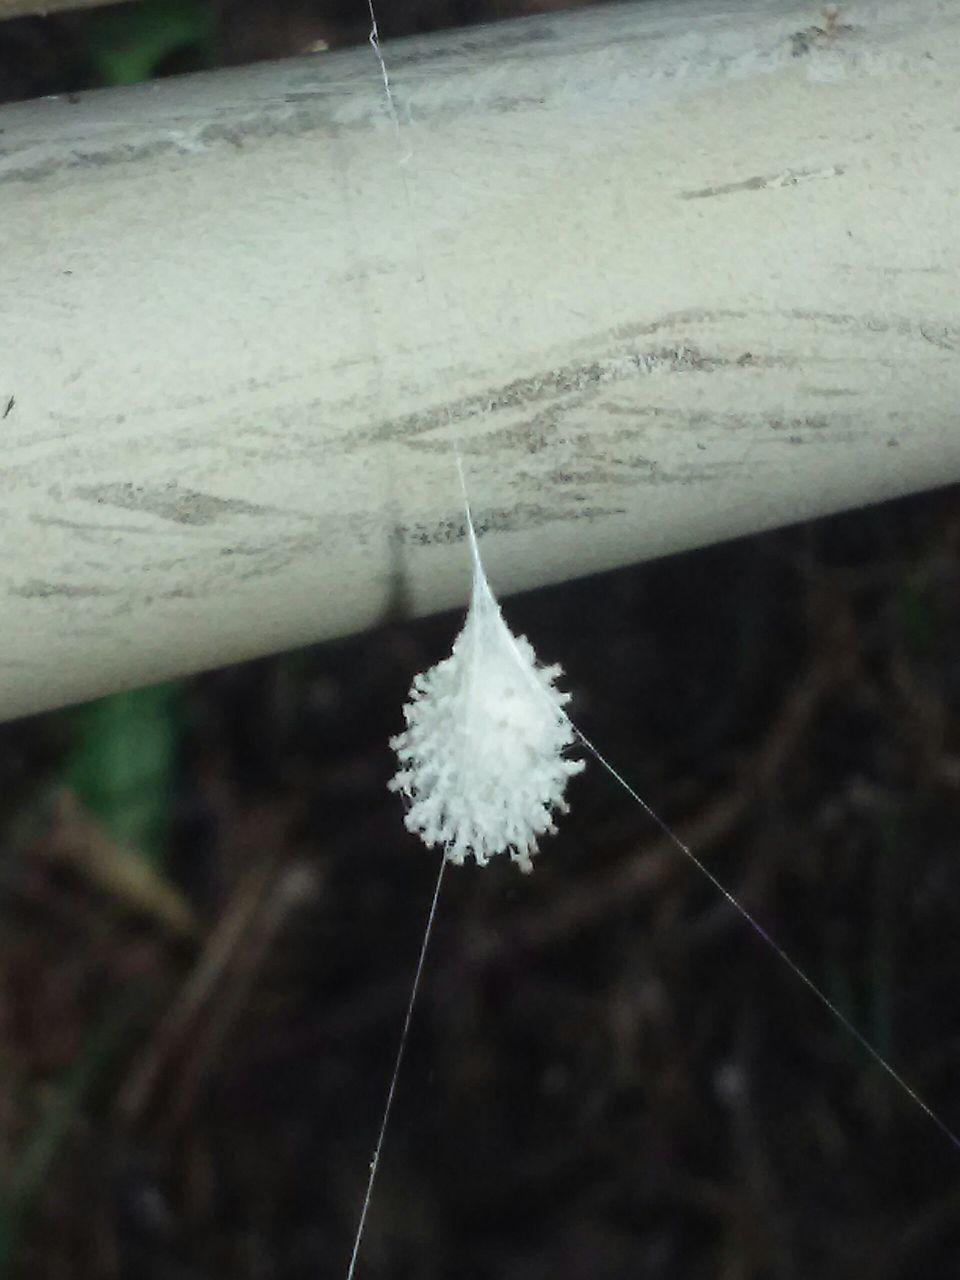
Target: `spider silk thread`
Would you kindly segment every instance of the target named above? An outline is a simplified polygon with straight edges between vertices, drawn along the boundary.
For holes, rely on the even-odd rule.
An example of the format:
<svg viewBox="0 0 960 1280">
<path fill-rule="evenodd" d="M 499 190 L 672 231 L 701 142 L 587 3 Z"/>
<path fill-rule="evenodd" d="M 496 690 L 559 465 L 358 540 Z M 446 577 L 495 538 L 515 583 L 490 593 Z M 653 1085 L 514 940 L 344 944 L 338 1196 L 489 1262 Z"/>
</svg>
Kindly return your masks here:
<svg viewBox="0 0 960 1280">
<path fill-rule="evenodd" d="M 563 711 L 576 738 L 609 776 L 625 791 L 670 842 L 687 859 L 739 915 L 762 942 L 810 992 L 850 1036 L 959 1152 L 960 1137 L 907 1081 L 726 886 L 656 812 L 581 730 L 567 713 Z M 383 1110 L 356 1232 L 346 1280 L 353 1280 L 355 1274 L 382 1153 L 437 911 L 447 858 L 442 856 Z M 387 105 L 400 154 L 398 158 L 410 229 L 414 238 L 424 292 L 431 315 L 434 302 L 407 177 L 407 167 L 414 153 L 403 150 L 403 133 L 386 61 L 380 44 L 378 24 L 373 0 L 367 0 L 370 23 L 369 42 L 378 63 Z M 464 509 L 466 529 L 474 571 L 483 569 L 461 453 L 449 404 L 446 405 L 446 423 L 451 440 Z M 508 629 L 509 637 L 516 650 L 516 640 Z M 541 697 L 547 696 L 539 685 L 535 685 Z M 440 303 L 447 311 L 445 296 Z"/>
</svg>

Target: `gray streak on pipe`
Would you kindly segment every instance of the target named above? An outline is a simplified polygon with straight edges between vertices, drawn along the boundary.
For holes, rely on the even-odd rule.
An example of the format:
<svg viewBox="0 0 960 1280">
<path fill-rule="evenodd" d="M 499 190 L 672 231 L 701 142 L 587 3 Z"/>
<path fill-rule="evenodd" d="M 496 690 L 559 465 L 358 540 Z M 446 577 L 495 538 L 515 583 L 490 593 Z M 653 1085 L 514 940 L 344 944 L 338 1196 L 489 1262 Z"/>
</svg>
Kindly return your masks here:
<svg viewBox="0 0 960 1280">
<path fill-rule="evenodd" d="M 652 0 L 384 45 L 401 122 L 399 147 L 369 48 L 0 109 L 0 410 L 14 400 L 0 427 L 4 562 L 0 591 L 0 715 L 10 716 L 371 626 L 384 614 L 398 573 L 418 613 L 464 602 L 470 574 L 450 432 L 457 432 L 491 585 L 502 594 L 960 479 L 960 229 L 957 211 L 960 140 L 949 105 L 960 77 L 960 13 L 919 0 L 849 5 L 830 23 L 812 5 L 751 0 Z"/>
</svg>

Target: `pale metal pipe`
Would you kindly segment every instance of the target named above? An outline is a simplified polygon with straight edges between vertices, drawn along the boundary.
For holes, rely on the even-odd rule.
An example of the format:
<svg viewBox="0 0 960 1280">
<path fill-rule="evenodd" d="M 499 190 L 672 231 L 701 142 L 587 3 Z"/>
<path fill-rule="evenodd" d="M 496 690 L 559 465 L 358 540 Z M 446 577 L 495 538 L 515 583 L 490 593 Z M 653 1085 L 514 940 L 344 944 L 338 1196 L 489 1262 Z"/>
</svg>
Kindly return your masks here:
<svg viewBox="0 0 960 1280">
<path fill-rule="evenodd" d="M 960 320 L 958 316 L 960 137 L 950 105 L 960 79 L 960 9 L 916 0 L 858 4 L 820 17 L 814 5 L 743 0 L 649 0 L 402 42 L 384 47 L 400 123 L 395 130 L 370 48 L 12 107 L 0 110 L 0 390 L 4 583 L 0 621 L 0 715 L 10 716 L 371 626 L 401 584 L 416 613 L 463 602 L 470 578 L 452 441 L 458 439 L 489 577 L 501 595 L 960 479 Z"/>
</svg>

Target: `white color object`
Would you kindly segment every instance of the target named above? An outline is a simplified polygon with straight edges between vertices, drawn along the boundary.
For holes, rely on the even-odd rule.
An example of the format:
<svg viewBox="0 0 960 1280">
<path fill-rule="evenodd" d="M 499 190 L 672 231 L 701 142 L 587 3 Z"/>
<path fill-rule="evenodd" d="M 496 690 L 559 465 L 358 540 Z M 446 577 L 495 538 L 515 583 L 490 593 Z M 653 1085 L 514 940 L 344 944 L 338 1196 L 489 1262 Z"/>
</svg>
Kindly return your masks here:
<svg viewBox="0 0 960 1280">
<path fill-rule="evenodd" d="M 382 619 L 399 586 L 415 613 L 463 604 L 462 516 L 447 423 L 457 431 L 489 574 L 499 595 L 960 479 L 960 137 L 951 108 L 960 78 L 960 5 L 923 0 L 869 0 L 844 6 L 831 28 L 808 0 L 647 0 L 383 45 L 403 134 L 399 145 L 370 48 L 0 109 L 0 416 L 0 532 L 5 550 L 0 598 L 0 716 L 18 714 L 367 627 Z"/>
<path fill-rule="evenodd" d="M 409 801 L 404 824 L 430 847 L 441 845 L 448 861 L 461 865 L 470 854 L 483 867 L 494 854 L 507 853 L 523 872 L 530 872 L 540 836 L 556 833 L 553 814 L 568 812 L 564 794 L 569 777 L 583 770 L 585 762 L 567 757 L 576 735 L 564 709 L 571 696 L 555 688 L 560 666 L 540 667 L 528 640 L 511 634 L 486 579 L 473 530 L 468 522 L 473 568 L 471 600 L 466 620 L 449 657 L 415 678 L 404 711 L 407 729 L 390 741 L 401 766 L 389 785 Z"/>
</svg>

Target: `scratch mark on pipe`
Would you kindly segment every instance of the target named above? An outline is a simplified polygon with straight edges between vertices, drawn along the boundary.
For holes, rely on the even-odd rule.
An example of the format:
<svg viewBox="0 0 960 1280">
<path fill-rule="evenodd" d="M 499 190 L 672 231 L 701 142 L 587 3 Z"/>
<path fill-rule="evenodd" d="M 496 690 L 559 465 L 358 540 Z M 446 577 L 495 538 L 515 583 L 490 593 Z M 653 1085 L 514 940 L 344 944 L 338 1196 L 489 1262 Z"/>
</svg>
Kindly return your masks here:
<svg viewBox="0 0 960 1280">
<path fill-rule="evenodd" d="M 852 331 L 866 333 L 893 333 L 907 337 L 917 338 L 945 350 L 956 351 L 960 342 L 960 326 L 946 324 L 936 320 L 918 321 L 894 315 L 838 313 L 798 308 L 792 308 L 781 312 L 774 312 L 788 318 L 832 325 Z"/>
<path fill-rule="evenodd" d="M 766 190 L 778 190 L 803 184 L 812 181 L 823 180 L 841 176 L 845 173 L 842 166 L 835 165 L 816 170 L 787 170 L 771 175 L 760 175 L 737 181 L 679 193 L 679 198 L 686 200 L 702 199 L 733 194 L 745 191 Z"/>
<path fill-rule="evenodd" d="M 523 503 L 510 508 L 490 508 L 473 515 L 476 533 L 522 531 L 558 522 L 565 523 L 574 520 L 592 521 L 626 514 L 627 508 L 603 506 L 557 508 L 554 504 L 548 507 L 537 504 Z M 423 546 L 456 544 L 467 538 L 466 524 L 460 517 L 429 524 L 417 523 L 396 526 L 396 536 L 402 543 Z"/>
<path fill-rule="evenodd" d="M 601 387 L 639 378 L 670 373 L 702 371 L 715 367 L 719 362 L 706 357 L 693 345 L 682 343 L 675 346 L 649 351 L 633 351 L 549 370 L 513 381 L 502 387 L 473 394 L 451 403 L 381 422 L 369 430 L 352 433 L 342 447 L 342 451 L 349 453 L 384 440 L 409 440 L 437 428 L 511 409 L 525 409 L 543 400 L 552 401 L 561 396 L 589 393 Z"/>
<path fill-rule="evenodd" d="M 28 599 L 46 599 L 54 597 L 76 599 L 101 598 L 119 594 L 118 590 L 91 584 L 54 583 L 36 579 L 31 579 L 21 584 L 10 588 L 8 594 L 16 597 Z"/>
<path fill-rule="evenodd" d="M 859 273 L 868 272 L 878 273 L 884 276 L 911 275 L 944 275 L 949 274 L 944 267 L 936 265 L 912 266 L 897 266 L 882 264 L 853 264 L 845 262 L 835 263 L 836 270 L 840 270 Z"/>
<path fill-rule="evenodd" d="M 118 534 L 126 534 L 156 536 L 156 531 L 145 525 L 125 524 L 109 524 L 79 521 L 33 514 L 29 517 L 31 522 L 42 527 L 60 528 L 83 534 L 102 534 L 110 536 Z"/>
<path fill-rule="evenodd" d="M 176 481 L 155 487 L 136 485 L 128 482 L 81 486 L 73 490 L 76 496 L 88 502 L 142 512 L 183 525 L 199 526 L 212 524 L 220 519 L 235 516 L 258 516 L 269 514 L 269 509 L 240 499 L 229 499 L 180 487 Z"/>
<path fill-rule="evenodd" d="M 839 4 L 829 3 L 822 7 L 821 14 L 823 25 L 814 25 L 795 32 L 790 36 L 790 45 L 791 55 L 795 58 L 803 57 L 818 48 L 828 48 L 836 44 L 838 38 L 848 36 L 858 30 L 853 24 L 839 22 Z"/>
</svg>

